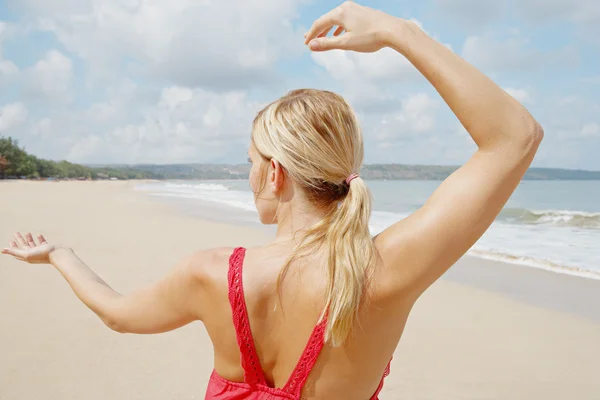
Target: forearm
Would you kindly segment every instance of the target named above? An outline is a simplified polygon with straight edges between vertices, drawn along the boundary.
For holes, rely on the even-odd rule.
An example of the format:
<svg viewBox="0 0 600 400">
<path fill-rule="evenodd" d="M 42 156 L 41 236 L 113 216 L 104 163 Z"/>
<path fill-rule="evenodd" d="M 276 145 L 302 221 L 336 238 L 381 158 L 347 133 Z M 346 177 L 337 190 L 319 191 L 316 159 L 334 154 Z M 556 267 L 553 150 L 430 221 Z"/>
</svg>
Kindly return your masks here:
<svg viewBox="0 0 600 400">
<path fill-rule="evenodd" d="M 50 262 L 63 276 L 79 299 L 89 308 L 95 313 L 111 328 L 111 310 L 119 299 L 121 295 L 115 291 L 82 261 L 77 256 L 71 249 L 63 248 L 59 248 L 50 253 Z"/>
<path fill-rule="evenodd" d="M 541 134 L 541 128 L 523 106 L 477 69 L 447 48 L 430 37 L 413 23 L 396 19 L 385 33 L 387 45 L 404 55 L 425 77 L 436 89 L 481 149 L 489 149 L 507 144 L 527 145 Z"/>
</svg>

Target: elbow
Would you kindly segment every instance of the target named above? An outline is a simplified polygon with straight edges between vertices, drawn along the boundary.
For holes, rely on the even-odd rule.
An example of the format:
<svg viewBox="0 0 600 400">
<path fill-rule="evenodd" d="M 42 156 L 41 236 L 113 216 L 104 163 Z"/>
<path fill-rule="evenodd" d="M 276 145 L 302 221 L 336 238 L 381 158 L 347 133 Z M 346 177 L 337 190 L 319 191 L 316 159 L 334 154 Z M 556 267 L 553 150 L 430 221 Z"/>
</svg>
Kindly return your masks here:
<svg viewBox="0 0 600 400">
<path fill-rule="evenodd" d="M 530 133 L 529 134 L 530 138 L 530 142 L 534 144 L 536 148 L 540 145 L 544 137 L 544 130 L 542 126 L 535 120 L 533 120 L 533 126 Z"/>
<path fill-rule="evenodd" d="M 117 319 L 104 317 L 102 318 L 101 318 L 104 324 L 110 329 L 115 332 L 123 334 L 128 333 L 128 331 L 125 326 L 125 325 L 120 322 Z"/>
<path fill-rule="evenodd" d="M 533 156 L 537 151 L 544 137 L 544 132 L 543 128 L 536 120 L 532 118 L 532 122 L 528 125 L 530 125 L 524 136 L 525 136 L 524 143 L 525 153 Z"/>
<path fill-rule="evenodd" d="M 513 148 L 518 148 L 520 154 L 522 154 L 527 158 L 533 157 L 537 151 L 544 137 L 544 131 L 542 126 L 527 112 L 526 115 L 518 122 L 520 123 L 514 125 L 513 132 L 513 141 L 512 139 Z"/>
</svg>

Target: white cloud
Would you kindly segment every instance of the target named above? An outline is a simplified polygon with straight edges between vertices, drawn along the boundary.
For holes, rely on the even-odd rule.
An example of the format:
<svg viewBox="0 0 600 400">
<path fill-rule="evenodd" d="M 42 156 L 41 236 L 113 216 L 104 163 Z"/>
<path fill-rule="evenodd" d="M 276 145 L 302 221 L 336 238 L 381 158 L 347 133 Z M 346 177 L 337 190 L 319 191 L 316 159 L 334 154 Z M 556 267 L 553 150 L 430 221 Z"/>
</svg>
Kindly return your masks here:
<svg viewBox="0 0 600 400">
<path fill-rule="evenodd" d="M 228 0 L 212 1 L 182 0 L 160 1 L 107 0 L 102 2 L 84 1 L 55 1 L 52 8 L 45 6 L 46 0 L 28 0 L 21 6 L 37 19 L 40 27 L 55 33 L 66 48 L 83 58 L 94 78 L 111 81 L 120 72 L 119 67 L 125 65 L 134 73 L 165 80 L 184 86 L 196 87 L 201 86 L 218 90 L 228 90 L 270 83 L 278 77 L 273 64 L 283 56 L 292 56 L 304 50 L 302 31 L 294 27 L 298 6 L 307 0 Z"/>
<path fill-rule="evenodd" d="M 429 132 L 435 127 L 435 113 L 439 106 L 438 102 L 425 93 L 420 93 L 410 97 L 402 103 L 403 107 L 401 112 L 396 116 L 396 120 L 403 125 L 410 131 L 418 133 Z"/>
<path fill-rule="evenodd" d="M 380 114 L 367 114 L 363 116 L 363 123 L 366 139 L 375 140 L 377 146 L 385 148 L 393 147 L 402 142 L 416 138 L 421 137 L 425 134 L 432 133 L 436 125 L 437 111 L 439 107 L 439 101 L 432 98 L 426 93 L 417 93 L 406 98 L 400 101 L 396 110 Z"/>
<path fill-rule="evenodd" d="M 68 102 L 72 100 L 71 86 L 73 74 L 72 60 L 56 50 L 50 50 L 45 54 L 44 58 L 40 60 L 33 66 L 25 70 L 25 80 L 27 92 L 36 97 L 41 96 L 51 101 Z"/>
<path fill-rule="evenodd" d="M 526 103 L 533 103 L 533 100 L 531 95 L 529 91 L 525 89 L 511 88 L 505 88 L 506 92 L 513 97 L 518 101 L 525 104 Z"/>
<path fill-rule="evenodd" d="M 327 52 L 318 52 L 312 53 L 313 59 L 320 65 L 324 67 L 333 78 L 348 82 L 358 80 L 365 80 L 375 82 L 384 82 L 414 80 L 420 76 L 418 71 L 412 65 L 409 61 L 394 50 L 389 48 L 385 48 L 375 53 L 361 53 L 338 50 Z"/>
<path fill-rule="evenodd" d="M 27 118 L 28 110 L 21 102 L 14 103 L 8 104 L 0 108 L 0 134 L 11 134 L 11 130 L 17 127 L 23 123 Z"/>
<path fill-rule="evenodd" d="M 74 162 L 89 163 L 163 163 L 232 161 L 232 155 L 238 158 L 234 161 L 241 162 L 249 141 L 252 119 L 260 106 L 248 98 L 246 92 L 240 91 L 223 93 L 182 87 L 168 87 L 163 89 L 153 105 L 129 107 L 130 114 L 124 120 L 119 116 L 111 123 L 113 108 L 118 108 L 118 101 L 114 99 L 92 106 L 86 113 L 78 114 L 64 112 L 46 117 L 32 126 L 29 135 L 38 140 L 29 140 L 28 149 L 43 157 L 54 159 L 67 159 Z M 89 116 L 95 112 L 101 124 L 90 122 Z M 107 113 L 102 115 L 102 109 Z"/>
<path fill-rule="evenodd" d="M 18 67 L 12 62 L 8 60 L 0 60 L 0 85 L 7 83 L 14 79 L 18 75 L 19 71 Z"/>
<path fill-rule="evenodd" d="M 580 133 L 582 137 L 600 137 L 600 125 L 597 123 L 589 123 L 585 125 L 584 125 Z"/>
</svg>

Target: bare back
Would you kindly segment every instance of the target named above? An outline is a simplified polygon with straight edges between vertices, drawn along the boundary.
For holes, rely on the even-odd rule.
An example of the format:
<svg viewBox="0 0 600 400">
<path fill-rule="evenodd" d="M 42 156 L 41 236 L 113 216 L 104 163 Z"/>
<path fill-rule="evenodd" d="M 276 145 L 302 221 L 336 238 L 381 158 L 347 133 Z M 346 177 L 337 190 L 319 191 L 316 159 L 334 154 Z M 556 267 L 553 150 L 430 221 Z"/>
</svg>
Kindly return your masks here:
<svg viewBox="0 0 600 400">
<path fill-rule="evenodd" d="M 277 276 L 286 258 L 293 249 L 288 245 L 268 245 L 264 247 L 248 249 L 245 256 L 243 274 L 245 297 L 252 332 L 262 368 L 269 386 L 282 388 L 296 365 L 325 304 L 326 260 L 323 255 L 317 255 L 311 260 L 300 260 L 293 264 L 282 284 L 280 305 L 276 288 Z M 375 392 L 400 338 L 410 309 L 410 305 L 402 306 L 397 297 L 385 292 L 389 289 L 380 283 L 385 281 L 385 267 L 382 262 L 375 271 L 360 314 L 359 324 L 342 347 L 336 348 L 325 345 L 303 391 L 303 398 L 320 398 L 368 399 Z M 232 381 L 243 382 L 244 375 L 232 320 L 232 315 L 227 295 L 227 278 L 228 260 L 233 249 L 220 249 L 211 279 L 212 303 L 203 320 L 215 348 L 215 369 L 220 376 Z"/>
</svg>

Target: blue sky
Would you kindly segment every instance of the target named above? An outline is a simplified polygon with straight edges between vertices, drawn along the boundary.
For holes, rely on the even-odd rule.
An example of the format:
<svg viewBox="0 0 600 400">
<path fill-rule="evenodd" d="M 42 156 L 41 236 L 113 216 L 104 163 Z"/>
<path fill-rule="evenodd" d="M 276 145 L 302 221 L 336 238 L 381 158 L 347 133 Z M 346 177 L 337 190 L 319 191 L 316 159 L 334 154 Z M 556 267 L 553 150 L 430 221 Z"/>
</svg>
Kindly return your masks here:
<svg viewBox="0 0 600 400">
<path fill-rule="evenodd" d="M 0 4 L 0 133 L 18 138 L 27 150 L 41 157 L 87 163 L 109 163 L 244 162 L 253 117 L 261 107 L 293 88 L 308 87 L 334 90 L 344 95 L 356 110 L 364 130 L 367 163 L 458 164 L 465 162 L 476 147 L 434 90 L 403 57 L 387 49 L 372 55 L 340 52 L 311 54 L 303 44 L 303 35 L 314 19 L 341 3 L 332 1 L 280 0 L 7 0 Z M 525 105 L 543 125 L 547 134 L 533 166 L 600 169 L 600 2 L 596 0 L 430 0 L 418 1 L 380 0 L 361 3 L 419 23 L 425 31 L 474 64 Z"/>
</svg>

